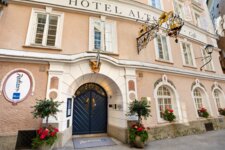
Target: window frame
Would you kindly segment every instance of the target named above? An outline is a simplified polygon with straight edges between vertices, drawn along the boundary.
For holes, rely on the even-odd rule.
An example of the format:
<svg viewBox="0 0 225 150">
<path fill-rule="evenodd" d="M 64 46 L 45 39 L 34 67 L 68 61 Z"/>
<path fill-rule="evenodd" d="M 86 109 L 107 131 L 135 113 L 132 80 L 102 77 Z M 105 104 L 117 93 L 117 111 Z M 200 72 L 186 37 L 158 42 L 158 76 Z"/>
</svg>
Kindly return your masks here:
<svg viewBox="0 0 225 150">
<path fill-rule="evenodd" d="M 25 43 L 25 46 L 33 46 L 35 47 L 46 48 L 61 49 L 62 36 L 63 26 L 64 18 L 64 14 L 63 12 L 53 11 L 52 12 L 52 8 L 46 7 L 46 9 L 44 9 L 32 8 L 30 19 L 29 23 L 28 30 Z M 45 14 L 49 16 L 51 16 L 49 15 L 58 16 L 57 27 L 56 33 L 55 44 L 56 45 L 52 46 L 47 45 L 47 41 L 48 31 L 49 26 L 47 26 L 44 30 L 43 35 L 42 44 L 36 44 L 35 42 L 36 32 L 37 28 L 35 24 L 35 20 L 37 19 L 37 14 Z"/>
<path fill-rule="evenodd" d="M 158 34 L 157 36 L 160 36 L 161 42 L 162 44 L 163 45 L 162 39 L 162 35 L 164 38 L 165 36 L 167 47 L 168 52 L 169 60 L 167 60 L 163 58 L 163 59 L 159 57 L 159 50 L 157 37 L 155 39 L 154 37 L 155 52 L 156 60 L 169 63 L 173 63 L 172 51 L 171 50 L 170 39 L 169 37 L 164 35 L 165 34 Z M 164 47 L 162 45 L 162 48 Z M 164 51 L 163 49 L 161 50 Z"/>
<path fill-rule="evenodd" d="M 202 92 L 199 88 L 195 88 L 193 91 L 194 100 L 197 111 L 198 110 L 203 107 L 205 107 L 203 102 L 204 100 L 204 96 L 203 98 Z M 195 91 L 199 92 L 200 96 L 196 96 L 195 93 Z M 201 102 L 200 104 L 198 100 L 197 102 L 197 98 L 199 100 L 200 98 Z M 201 105 L 201 107 L 198 106 Z"/>
<path fill-rule="evenodd" d="M 202 29 L 201 21 L 201 17 L 202 17 L 200 13 L 202 13 L 197 11 L 198 10 L 193 9 L 192 13 L 193 12 L 194 23 L 195 25 L 196 26 Z M 196 13 L 199 17 L 199 23 L 196 17 Z"/>
<path fill-rule="evenodd" d="M 164 107 L 166 106 L 165 101 L 166 98 L 167 100 L 170 99 L 170 104 L 166 104 L 171 106 L 171 108 L 169 108 L 174 110 L 174 108 L 173 104 L 174 106 L 173 102 L 174 104 L 173 99 L 174 95 L 173 97 L 173 92 L 165 85 L 163 85 L 159 87 L 156 92 L 157 92 L 157 98 L 158 106 L 157 106 L 159 111 L 159 115 L 160 119 L 164 120 L 163 119 L 161 116 L 161 112 L 160 108 L 161 104 L 163 107 L 164 112 L 165 110 L 164 111 L 165 108 Z M 170 94 L 168 97 L 168 95 L 164 95 L 164 93 L 161 95 L 158 94 L 158 92 L 161 87 L 163 92 L 164 92 L 164 89 L 162 88 L 166 88 Z M 162 99 L 162 104 L 161 103 L 160 105 L 159 99 Z"/>
<path fill-rule="evenodd" d="M 164 10 L 163 1 L 162 0 L 158 0 L 160 1 L 160 7 L 162 8 L 158 8 L 152 5 L 152 0 L 148 0 L 148 5 L 152 6 L 152 7 L 160 10 Z"/>
<path fill-rule="evenodd" d="M 156 111 L 156 115 L 157 123 L 161 124 L 162 123 L 167 123 L 167 121 L 166 121 L 160 117 L 160 111 L 158 106 L 159 106 L 158 102 L 158 98 L 157 94 L 158 90 L 161 86 L 165 86 L 169 89 L 171 94 L 172 94 L 172 101 L 174 112 L 174 113 L 176 116 L 176 122 L 179 122 L 180 123 L 184 121 L 183 115 L 182 115 L 183 113 L 181 111 L 181 105 L 178 92 L 177 91 L 175 87 L 169 82 L 168 81 L 167 77 L 168 76 L 164 75 L 163 74 L 162 81 L 157 84 L 154 88 L 153 94 L 154 96 Z"/>
<path fill-rule="evenodd" d="M 196 118 L 200 118 L 198 112 L 197 112 L 198 110 L 196 106 L 195 100 L 194 91 L 196 88 L 200 90 L 202 98 L 202 103 L 204 108 L 205 107 L 210 115 L 213 116 L 212 111 L 211 105 L 209 99 L 209 97 L 206 91 L 200 84 L 199 80 L 197 78 L 195 82 L 196 84 L 193 88 L 192 86 L 191 94 L 193 102 L 193 103 L 195 110 Z"/>
<path fill-rule="evenodd" d="M 181 1 L 177 0 L 173 0 L 173 10 L 175 13 L 176 15 L 177 13 L 175 7 L 175 3 L 179 3 L 177 4 L 182 5 L 183 8 L 184 5 Z M 183 9 L 181 9 L 182 15 L 178 14 L 181 18 L 185 20 L 185 16 L 184 18 L 185 15 Z"/>
<path fill-rule="evenodd" d="M 219 92 L 220 104 L 223 109 L 225 106 L 225 98 L 223 90 L 219 89 L 221 88 L 216 87 L 212 90 L 212 94 L 215 106 L 217 109 L 217 115 L 220 116 L 221 116 L 219 112 L 218 111 L 219 108 L 218 108 L 215 95 L 214 93 L 217 89 Z"/>
<path fill-rule="evenodd" d="M 189 67 L 193 67 L 196 68 L 197 66 L 196 67 L 195 55 L 193 49 L 192 43 L 187 41 L 187 39 L 183 39 L 185 40 L 180 40 L 180 47 L 182 58 L 183 66 Z M 183 45 L 182 44 L 184 43 L 186 47 L 187 43 L 190 47 L 191 56 L 193 64 L 193 65 L 186 64 L 186 62 L 184 54 Z"/>
<path fill-rule="evenodd" d="M 102 15 L 101 18 L 94 17 L 90 17 L 89 20 L 89 51 L 93 52 L 96 51 L 101 50 L 99 51 L 105 53 L 118 54 L 117 37 L 117 25 L 116 21 L 112 20 L 105 19 L 104 15 L 103 17 Z M 100 42 L 103 44 L 101 44 L 103 48 L 99 49 L 95 49 L 94 41 L 95 43 L 94 34 L 94 23 L 95 21 L 99 21 L 103 22 L 110 23 L 112 27 L 112 48 L 111 52 L 106 50 L 104 45 L 106 44 L 105 39 L 102 39 L 104 40 Z"/>
</svg>

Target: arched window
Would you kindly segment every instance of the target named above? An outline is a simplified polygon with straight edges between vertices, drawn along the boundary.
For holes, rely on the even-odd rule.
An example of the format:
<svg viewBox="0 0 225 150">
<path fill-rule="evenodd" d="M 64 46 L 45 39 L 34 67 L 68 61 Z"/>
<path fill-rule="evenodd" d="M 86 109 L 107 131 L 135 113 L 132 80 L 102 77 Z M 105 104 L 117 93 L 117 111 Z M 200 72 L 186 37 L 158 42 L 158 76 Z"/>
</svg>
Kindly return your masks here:
<svg viewBox="0 0 225 150">
<path fill-rule="evenodd" d="M 163 117 L 162 114 L 165 110 L 167 108 L 171 109 L 173 108 L 172 103 L 172 94 L 169 88 L 165 86 L 162 86 L 158 88 L 157 95 L 158 105 L 160 113 L 160 117 L 162 118 Z"/>
<path fill-rule="evenodd" d="M 221 99 L 221 92 L 217 89 L 215 90 L 214 91 L 214 98 L 216 102 L 217 108 L 219 108 L 217 109 L 222 108 Z"/>
<path fill-rule="evenodd" d="M 203 107 L 203 99 L 202 94 L 200 90 L 201 89 L 196 88 L 194 91 L 194 97 L 195 103 L 197 110 Z"/>
</svg>

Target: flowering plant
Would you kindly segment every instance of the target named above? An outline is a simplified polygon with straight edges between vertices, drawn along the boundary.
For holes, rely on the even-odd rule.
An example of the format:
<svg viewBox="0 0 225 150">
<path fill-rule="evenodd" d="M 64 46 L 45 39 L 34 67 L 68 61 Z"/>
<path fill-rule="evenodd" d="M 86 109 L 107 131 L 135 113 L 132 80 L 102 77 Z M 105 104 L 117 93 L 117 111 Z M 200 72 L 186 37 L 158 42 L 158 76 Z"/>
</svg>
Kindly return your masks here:
<svg viewBox="0 0 225 150">
<path fill-rule="evenodd" d="M 208 113 L 206 108 L 203 107 L 199 109 L 198 112 L 199 117 L 209 118 L 207 117 L 209 117 L 209 113 Z"/>
<path fill-rule="evenodd" d="M 48 120 L 51 115 L 57 119 L 56 114 L 60 111 L 58 108 L 61 104 L 62 102 L 55 101 L 52 99 L 46 99 L 45 97 L 45 99 L 37 101 L 35 106 L 33 106 L 34 110 L 32 113 L 35 119 L 36 118 L 42 118 L 42 119 L 46 118 L 46 124 L 44 128 L 39 128 L 41 129 L 37 130 L 37 136 L 33 139 L 32 140 L 32 146 L 33 148 L 37 148 L 40 146 L 46 145 L 52 146 L 55 141 L 56 142 L 58 129 L 48 125 Z"/>
<path fill-rule="evenodd" d="M 223 108 L 219 108 L 219 110 L 218 110 L 220 114 L 221 115 L 225 116 L 225 108 L 221 109 Z"/>
<path fill-rule="evenodd" d="M 173 112 L 175 112 L 171 109 L 167 109 L 163 112 L 162 116 L 163 114 L 163 119 L 170 122 L 174 121 L 176 118 L 176 117 Z"/>
<path fill-rule="evenodd" d="M 144 142 L 148 140 L 148 133 L 144 126 L 140 123 L 142 123 L 142 117 L 144 117 L 144 119 L 148 119 L 146 118 L 150 116 L 151 109 L 150 111 L 150 105 L 148 103 L 147 99 L 144 99 L 144 98 L 140 100 L 134 100 L 134 101 L 130 103 L 129 107 L 129 111 L 128 115 L 133 116 L 131 115 L 136 115 L 138 116 L 138 120 L 136 124 L 135 124 L 129 128 L 129 139 L 131 144 L 137 147 L 142 148 L 143 148 L 145 143 Z"/>
<path fill-rule="evenodd" d="M 151 129 L 150 128 L 146 128 L 142 125 L 144 124 L 134 124 L 129 130 L 129 138 L 131 143 L 134 143 L 135 141 L 136 136 L 139 136 L 140 137 L 142 142 L 144 142 L 148 140 L 148 134 L 147 130 Z"/>
<path fill-rule="evenodd" d="M 32 141 L 32 148 L 37 148 L 42 145 L 46 144 L 47 145 L 51 145 L 49 146 L 53 145 L 53 144 L 57 138 L 58 129 L 51 126 L 47 126 L 49 127 L 43 128 L 42 127 L 38 130 L 37 131 L 37 135 Z"/>
</svg>

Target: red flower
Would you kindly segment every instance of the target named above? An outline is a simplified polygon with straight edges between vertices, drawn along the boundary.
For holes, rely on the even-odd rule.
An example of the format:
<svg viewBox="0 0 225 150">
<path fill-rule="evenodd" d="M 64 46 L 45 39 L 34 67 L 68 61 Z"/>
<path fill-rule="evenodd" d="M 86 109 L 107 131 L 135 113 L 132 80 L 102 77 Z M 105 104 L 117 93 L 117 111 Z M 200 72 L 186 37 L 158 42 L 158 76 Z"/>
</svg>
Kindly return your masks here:
<svg viewBox="0 0 225 150">
<path fill-rule="evenodd" d="M 204 108 L 201 108 L 200 111 L 201 112 L 205 112 L 208 111 Z"/>
<path fill-rule="evenodd" d="M 168 110 L 170 111 L 168 112 L 173 113 L 173 110 L 171 109 Z"/>
<path fill-rule="evenodd" d="M 46 128 L 42 133 L 42 135 L 47 136 L 49 132 L 49 129 Z"/>
<path fill-rule="evenodd" d="M 136 130 L 140 132 L 144 129 L 141 127 L 140 127 Z"/>
<path fill-rule="evenodd" d="M 60 131 L 56 128 L 54 128 L 54 132 L 56 132 L 56 133 Z"/>
<path fill-rule="evenodd" d="M 43 128 L 40 128 L 37 132 L 40 136 L 43 131 Z"/>
<path fill-rule="evenodd" d="M 50 133 L 50 137 L 51 135 L 52 137 L 56 135 L 56 131 L 55 133 L 54 131 Z"/>
<path fill-rule="evenodd" d="M 43 134 L 42 134 L 40 137 L 41 141 L 42 140 L 47 136 Z"/>
</svg>

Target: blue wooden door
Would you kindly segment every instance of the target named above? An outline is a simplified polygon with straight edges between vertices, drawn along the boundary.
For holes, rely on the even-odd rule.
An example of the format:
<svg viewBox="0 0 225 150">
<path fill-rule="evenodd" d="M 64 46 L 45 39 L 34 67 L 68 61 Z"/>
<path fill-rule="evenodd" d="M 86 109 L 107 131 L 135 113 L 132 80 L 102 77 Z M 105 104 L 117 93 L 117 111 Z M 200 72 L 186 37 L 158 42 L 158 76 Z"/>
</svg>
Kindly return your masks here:
<svg viewBox="0 0 225 150">
<path fill-rule="evenodd" d="M 80 87 L 75 94 L 76 98 L 74 99 L 73 116 L 73 134 L 87 134 L 102 133 L 106 133 L 107 131 L 107 97 L 105 91 L 98 85 L 93 83 L 89 83 Z"/>
</svg>

